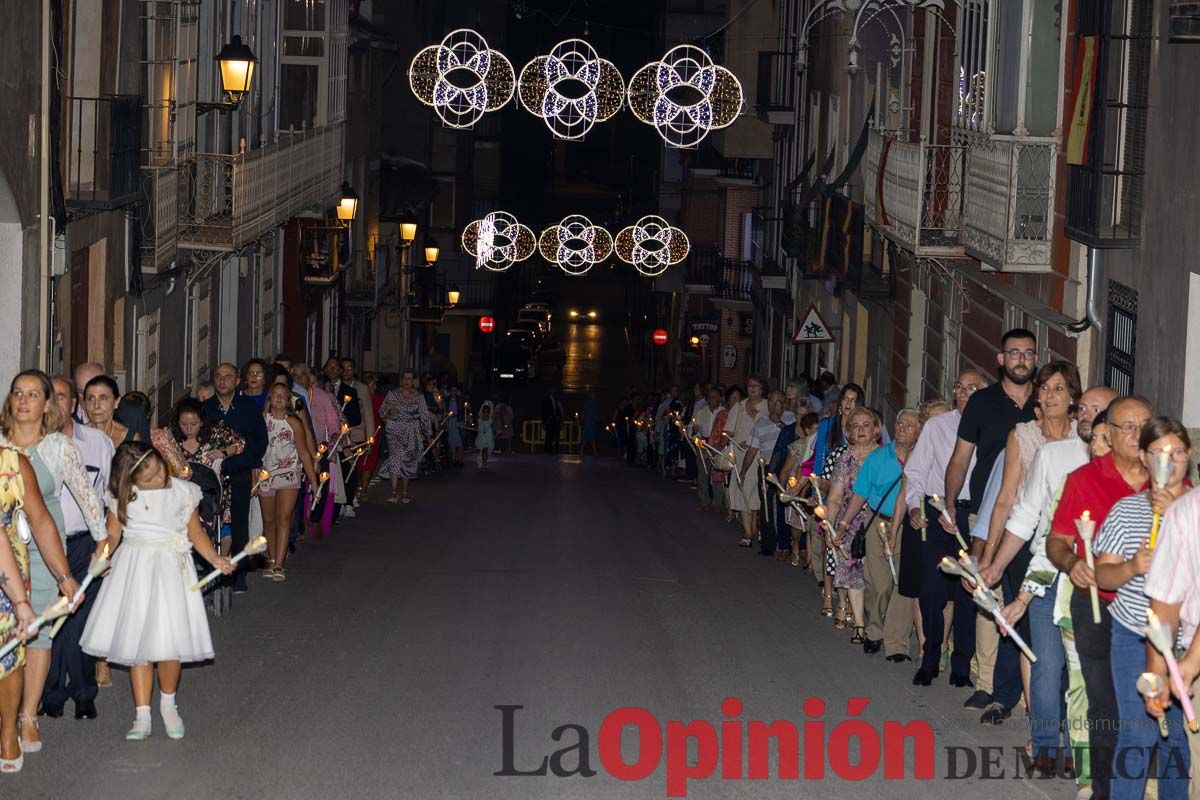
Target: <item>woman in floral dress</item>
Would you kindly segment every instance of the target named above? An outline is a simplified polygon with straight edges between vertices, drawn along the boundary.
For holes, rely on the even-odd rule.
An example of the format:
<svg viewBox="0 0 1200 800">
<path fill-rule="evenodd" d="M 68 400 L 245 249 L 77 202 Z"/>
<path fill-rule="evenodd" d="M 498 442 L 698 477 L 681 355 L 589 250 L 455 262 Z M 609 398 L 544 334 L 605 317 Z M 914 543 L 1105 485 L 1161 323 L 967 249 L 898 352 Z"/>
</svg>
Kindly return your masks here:
<svg viewBox="0 0 1200 800">
<path fill-rule="evenodd" d="M 304 424 L 294 412 L 290 400 L 290 392 L 286 385 L 277 383 L 270 388 L 264 414 L 268 435 L 268 446 L 263 458 L 258 492 L 262 513 L 264 534 L 268 541 L 269 567 L 262 573 L 264 577 L 280 582 L 287 580 L 284 566 L 294 510 L 300 490 L 302 477 L 307 477 L 311 486 L 319 485 L 311 452 L 296 443 L 305 441 Z"/>
<path fill-rule="evenodd" d="M 865 522 L 867 509 L 865 504 L 852 519 L 843 519 L 843 512 L 853 492 L 853 486 L 863 461 L 876 448 L 882 425 L 874 411 L 861 406 L 851 412 L 846 423 L 847 447 L 834 464 L 830 489 L 826 505 L 827 517 L 833 524 L 834 535 L 831 544 L 837 550 L 833 584 L 839 595 L 839 612 L 835 627 L 844 628 L 849 621 L 853 624 L 854 632 L 853 643 L 862 643 L 864 633 L 864 581 L 862 559 L 851 558 L 851 544 L 855 535 Z M 844 610 L 848 600 L 852 615 Z"/>
<path fill-rule="evenodd" d="M 392 489 L 390 503 L 401 502 L 407 504 L 411 502 L 408 492 L 408 481 L 416 476 L 422 452 L 422 444 L 428 444 L 432 437 L 433 419 L 426 404 L 425 399 L 417 389 L 415 373 L 409 368 L 402 372 L 399 387 L 389 392 L 380 408 L 381 418 L 385 420 L 388 443 L 388 458 L 381 472 L 391 477 Z"/>
</svg>

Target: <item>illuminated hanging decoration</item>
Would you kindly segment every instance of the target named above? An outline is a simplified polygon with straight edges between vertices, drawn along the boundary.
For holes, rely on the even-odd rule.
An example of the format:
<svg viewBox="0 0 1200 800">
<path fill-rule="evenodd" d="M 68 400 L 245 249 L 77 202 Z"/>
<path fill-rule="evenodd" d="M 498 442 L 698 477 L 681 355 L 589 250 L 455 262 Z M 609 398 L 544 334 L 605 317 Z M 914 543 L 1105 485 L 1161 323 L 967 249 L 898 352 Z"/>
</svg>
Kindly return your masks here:
<svg viewBox="0 0 1200 800">
<path fill-rule="evenodd" d="M 613 239 L 605 228 L 595 225 L 587 218 L 581 215 L 566 216 L 558 225 L 543 230 L 539 240 L 539 250 L 545 260 L 558 266 L 567 274 L 576 276 L 583 275 L 595 265 L 606 259 L 613 252 Z"/>
<path fill-rule="evenodd" d="M 620 111 L 624 100 L 625 86 L 621 74 L 610 61 L 600 58 L 590 44 L 580 39 L 570 39 L 559 43 L 546 55 L 537 56 L 522 69 L 518 82 L 518 96 L 522 105 L 531 113 L 543 119 L 556 138 L 575 140 L 582 138 L 597 121 L 604 122 Z"/>
<path fill-rule="evenodd" d="M 463 250 L 475 258 L 476 267 L 498 272 L 506 271 L 515 263 L 528 259 L 537 250 L 537 241 L 531 229 L 519 223 L 513 215 L 502 211 L 488 213 L 483 219 L 473 221 L 464 229 L 461 239 Z"/>
<path fill-rule="evenodd" d="M 643 275 L 653 277 L 663 273 L 667 268 L 684 260 L 689 252 L 689 241 L 681 229 L 673 227 L 663 218 L 655 215 L 647 215 L 618 233 L 614 241 L 614 250 L 619 259 L 634 266 Z"/>
<path fill-rule="evenodd" d="M 741 85 L 731 71 L 714 64 L 706 52 L 692 45 L 680 45 L 666 52 L 662 59 L 645 65 L 630 79 L 627 92 L 630 109 L 642 122 L 654 126 L 667 145 L 682 148 L 696 147 L 711 130 L 727 127 L 736 120 L 742 109 L 744 101 Z"/>
<path fill-rule="evenodd" d="M 491 49 L 482 35 L 470 29 L 458 29 L 448 34 L 439 44 L 426 47 L 416 54 L 409 68 L 410 85 L 415 96 L 426 105 L 431 106 L 445 124 L 453 128 L 470 128 L 486 113 L 497 110 L 512 98 L 515 86 L 515 72 L 510 62 L 498 51 Z"/>
</svg>

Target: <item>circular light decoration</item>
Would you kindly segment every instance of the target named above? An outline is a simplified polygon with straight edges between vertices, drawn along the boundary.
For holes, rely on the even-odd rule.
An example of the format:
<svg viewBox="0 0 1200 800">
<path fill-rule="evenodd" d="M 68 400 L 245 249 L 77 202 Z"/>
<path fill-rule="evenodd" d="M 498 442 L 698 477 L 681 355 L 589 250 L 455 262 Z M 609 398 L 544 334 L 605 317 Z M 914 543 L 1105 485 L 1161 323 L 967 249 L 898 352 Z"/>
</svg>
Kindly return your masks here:
<svg viewBox="0 0 1200 800">
<path fill-rule="evenodd" d="M 413 93 L 425 105 L 431 106 L 446 125 L 453 128 L 470 128 L 487 112 L 498 110 L 511 99 L 515 86 L 515 72 L 510 62 L 498 51 L 491 49 L 483 36 L 470 29 L 458 29 L 448 34 L 439 44 L 426 47 L 417 53 L 410 65 L 409 78 Z"/>
<path fill-rule="evenodd" d="M 521 104 L 531 113 L 543 119 L 547 126 L 557 138 L 573 140 L 582 138 L 597 121 L 605 121 L 617 113 L 623 106 L 625 87 L 621 74 L 610 61 L 600 58 L 590 44 L 580 39 L 570 39 L 558 43 L 549 54 L 535 57 L 521 70 L 517 90 Z"/>
<path fill-rule="evenodd" d="M 587 218 L 581 215 L 566 216 L 558 225 L 543 230 L 539 240 L 539 250 L 546 261 L 556 264 L 569 275 L 582 275 L 609 256 L 613 249 L 613 240 L 607 230 L 594 224 Z"/>
<path fill-rule="evenodd" d="M 680 148 L 696 147 L 711 130 L 727 127 L 737 119 L 744 102 L 740 83 L 731 71 L 714 64 L 706 52 L 694 45 L 680 45 L 666 52 L 662 59 L 645 65 L 630 79 L 627 92 L 630 109 L 641 122 L 654 126 L 668 145 Z"/>
<path fill-rule="evenodd" d="M 649 277 L 654 277 L 664 272 L 667 268 L 684 260 L 689 253 L 689 241 L 682 230 L 671 226 L 664 218 L 654 215 L 649 215 L 639 219 L 636 223 L 621 230 L 614 239 L 614 250 L 619 259 L 635 266 L 640 273 Z"/>
<path fill-rule="evenodd" d="M 463 250 L 476 259 L 476 269 L 481 267 L 496 272 L 505 271 L 515 263 L 528 259 L 537 248 L 537 241 L 531 229 L 519 223 L 513 215 L 502 211 L 488 213 L 483 219 L 473 221 L 464 229 L 461 239 Z"/>
</svg>

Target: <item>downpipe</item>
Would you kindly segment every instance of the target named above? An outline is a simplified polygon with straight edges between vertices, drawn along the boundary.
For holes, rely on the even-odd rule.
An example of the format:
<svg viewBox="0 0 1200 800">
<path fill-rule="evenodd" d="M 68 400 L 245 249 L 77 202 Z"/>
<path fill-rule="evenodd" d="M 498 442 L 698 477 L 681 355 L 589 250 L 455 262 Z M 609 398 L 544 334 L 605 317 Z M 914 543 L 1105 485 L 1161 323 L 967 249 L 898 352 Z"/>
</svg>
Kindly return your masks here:
<svg viewBox="0 0 1200 800">
<path fill-rule="evenodd" d="M 1089 246 L 1087 260 L 1087 293 L 1085 315 L 1083 319 L 1066 326 L 1067 330 L 1074 334 L 1079 335 L 1085 332 L 1090 328 L 1094 328 L 1098 334 L 1104 329 L 1099 321 L 1099 314 L 1096 303 L 1097 281 L 1098 249 Z"/>
</svg>

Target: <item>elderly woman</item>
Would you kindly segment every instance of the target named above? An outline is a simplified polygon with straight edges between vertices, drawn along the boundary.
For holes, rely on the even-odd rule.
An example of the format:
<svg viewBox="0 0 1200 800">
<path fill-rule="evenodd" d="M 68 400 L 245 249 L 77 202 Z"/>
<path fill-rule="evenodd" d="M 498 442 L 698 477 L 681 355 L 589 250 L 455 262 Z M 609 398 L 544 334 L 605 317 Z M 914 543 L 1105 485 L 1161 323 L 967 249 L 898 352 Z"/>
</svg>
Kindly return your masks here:
<svg viewBox="0 0 1200 800">
<path fill-rule="evenodd" d="M 388 440 L 388 457 L 383 472 L 391 477 L 392 492 L 388 502 L 408 504 L 412 502 L 408 494 L 408 482 L 416 476 L 422 452 L 421 447 L 422 443 L 428 444 L 432 441 L 433 421 L 424 397 L 418 390 L 414 370 L 406 369 L 401 373 L 400 386 L 390 391 L 380 407 L 381 418 L 385 421 Z"/>
<path fill-rule="evenodd" d="M 738 545 L 750 548 L 759 531 L 758 511 L 760 507 L 757 462 L 748 457 L 751 436 L 758 420 L 768 414 L 765 380 L 757 376 L 750 376 L 747 381 L 746 398 L 730 410 L 725 429 L 737 450 L 739 477 L 735 478 L 729 494 L 729 507 L 739 513 L 743 535 Z"/>
<path fill-rule="evenodd" d="M 845 432 L 847 445 L 834 462 L 826 506 L 826 517 L 833 530 L 829 545 L 834 552 L 835 565 L 833 583 L 839 594 L 839 611 L 835 626 L 842 630 L 849 624 L 853 625 L 852 644 L 865 643 L 863 560 L 852 556 L 852 543 L 855 535 L 861 530 L 867 519 L 861 504 L 856 513 L 848 514 L 848 506 L 859 471 L 869 455 L 876 449 L 881 426 L 878 416 L 870 409 L 858 406 L 847 416 Z"/>
<path fill-rule="evenodd" d="M 89 380 L 83 389 L 83 403 L 88 426 L 103 431 L 112 441 L 115 448 L 126 441 L 139 441 L 139 435 L 114 418 L 120 395 L 119 387 L 111 377 L 100 375 Z"/>
</svg>

